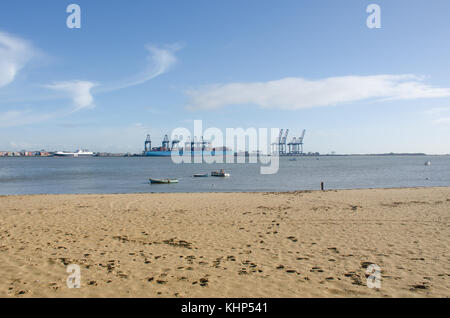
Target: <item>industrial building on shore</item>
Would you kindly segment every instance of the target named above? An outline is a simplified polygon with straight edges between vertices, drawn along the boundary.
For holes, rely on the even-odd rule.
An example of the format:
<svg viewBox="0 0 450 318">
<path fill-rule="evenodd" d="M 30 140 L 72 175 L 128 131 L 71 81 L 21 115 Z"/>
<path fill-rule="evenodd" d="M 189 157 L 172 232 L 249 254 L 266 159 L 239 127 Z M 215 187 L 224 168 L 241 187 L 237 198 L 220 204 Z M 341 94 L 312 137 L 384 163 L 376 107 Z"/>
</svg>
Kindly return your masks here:
<svg viewBox="0 0 450 318">
<path fill-rule="evenodd" d="M 52 156 L 52 153 L 43 150 L 39 151 L 0 151 L 0 157 L 47 157 Z"/>
</svg>

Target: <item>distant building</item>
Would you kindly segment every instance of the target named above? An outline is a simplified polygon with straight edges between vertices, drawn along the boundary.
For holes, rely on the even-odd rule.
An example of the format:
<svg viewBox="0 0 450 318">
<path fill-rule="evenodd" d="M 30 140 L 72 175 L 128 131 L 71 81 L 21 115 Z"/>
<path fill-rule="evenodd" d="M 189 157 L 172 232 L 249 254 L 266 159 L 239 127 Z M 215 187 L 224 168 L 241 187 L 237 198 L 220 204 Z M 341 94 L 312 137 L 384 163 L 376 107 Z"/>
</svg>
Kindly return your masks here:
<svg viewBox="0 0 450 318">
<path fill-rule="evenodd" d="M 38 157 L 36 156 L 47 157 L 52 156 L 52 153 L 48 152 L 44 150 L 38 151 L 28 151 L 24 150 L 19 152 L 5 151 L 0 151 L 0 157 Z"/>
</svg>

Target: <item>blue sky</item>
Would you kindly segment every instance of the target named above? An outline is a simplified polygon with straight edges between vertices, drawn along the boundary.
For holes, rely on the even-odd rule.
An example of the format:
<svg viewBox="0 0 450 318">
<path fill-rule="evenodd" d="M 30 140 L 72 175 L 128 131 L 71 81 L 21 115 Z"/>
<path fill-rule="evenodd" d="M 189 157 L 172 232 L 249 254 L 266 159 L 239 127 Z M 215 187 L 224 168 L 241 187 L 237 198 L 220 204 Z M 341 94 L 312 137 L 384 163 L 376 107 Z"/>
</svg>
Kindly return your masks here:
<svg viewBox="0 0 450 318">
<path fill-rule="evenodd" d="M 412 152 L 450 153 L 450 40 L 450 2 L 445 0 L 425 1 L 374 1 L 229 0 L 201 1 L 98 0 L 44 1 L 4 0 L 0 2 L 0 150 L 45 149 L 51 150 L 87 148 L 93 151 L 141 152 L 146 133 L 151 133 L 154 145 L 159 144 L 163 135 L 178 127 L 192 128 L 192 120 L 203 119 L 205 127 L 243 127 L 291 128 L 291 137 L 306 129 L 305 151 L 349 153 Z M 68 29 L 66 8 L 71 2 L 81 6 L 81 29 Z M 381 29 L 368 29 L 366 6 L 376 2 L 381 8 Z"/>
</svg>

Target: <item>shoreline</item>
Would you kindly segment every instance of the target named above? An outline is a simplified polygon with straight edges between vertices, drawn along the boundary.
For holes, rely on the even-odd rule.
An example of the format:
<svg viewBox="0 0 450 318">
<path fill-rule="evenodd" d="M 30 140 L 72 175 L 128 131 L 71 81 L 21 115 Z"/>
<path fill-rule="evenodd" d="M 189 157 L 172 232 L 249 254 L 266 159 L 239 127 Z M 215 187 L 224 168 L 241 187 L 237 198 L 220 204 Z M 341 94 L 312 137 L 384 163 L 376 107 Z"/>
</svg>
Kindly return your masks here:
<svg viewBox="0 0 450 318">
<path fill-rule="evenodd" d="M 310 153 L 312 154 L 294 155 L 280 155 L 280 158 L 292 158 L 315 157 L 331 157 L 354 156 L 450 156 L 448 153 L 442 154 L 416 153 L 373 153 L 361 154 L 357 153 L 343 154 L 318 154 Z M 170 156 L 148 156 L 140 154 L 132 154 L 128 155 L 120 153 L 111 153 L 110 155 L 106 155 L 102 154 L 83 158 L 135 158 L 139 157 L 154 158 L 170 158 Z M 59 156 L 51 155 L 4 155 L 0 155 L 0 159 L 3 158 L 54 158 Z M 260 156 L 255 154 L 245 155 L 242 154 L 238 155 L 227 155 L 230 156 L 246 156 L 244 157 Z M 5 153 L 19 153 L 12 151 L 2 151 Z M 75 158 L 73 157 L 64 157 L 67 158 Z"/>
<path fill-rule="evenodd" d="M 309 190 L 285 192 L 144 193 L 126 194 L 64 194 L 0 196 L 0 263 L 0 297 L 268 297 L 450 297 L 448 246 L 450 246 L 450 187 L 416 187 L 339 190 Z M 72 263 L 81 268 L 81 289 L 71 289 L 66 286 L 67 268 Z M 369 288 L 367 284 L 368 270 L 371 263 L 381 268 L 381 288 Z"/>
<path fill-rule="evenodd" d="M 177 194 L 222 194 L 226 193 L 231 194 L 284 194 L 307 193 L 312 193 L 316 192 L 323 193 L 330 192 L 368 190 L 394 190 L 433 189 L 450 188 L 450 185 L 446 186 L 433 186 L 427 187 L 423 186 L 409 187 L 389 187 L 357 188 L 327 189 L 323 190 L 317 189 L 310 190 L 308 189 L 285 191 L 231 191 L 189 192 L 126 192 L 110 193 L 106 192 L 102 193 L 48 193 L 26 194 L 10 194 L 4 195 L 0 194 L 0 198 L 5 197 L 17 197 L 40 196 L 94 196 L 103 195 L 101 196 L 110 195 L 133 195 L 156 194 L 161 195 L 168 194 L 166 195 Z M 154 185 L 157 186 L 167 186 L 165 185 Z"/>
</svg>

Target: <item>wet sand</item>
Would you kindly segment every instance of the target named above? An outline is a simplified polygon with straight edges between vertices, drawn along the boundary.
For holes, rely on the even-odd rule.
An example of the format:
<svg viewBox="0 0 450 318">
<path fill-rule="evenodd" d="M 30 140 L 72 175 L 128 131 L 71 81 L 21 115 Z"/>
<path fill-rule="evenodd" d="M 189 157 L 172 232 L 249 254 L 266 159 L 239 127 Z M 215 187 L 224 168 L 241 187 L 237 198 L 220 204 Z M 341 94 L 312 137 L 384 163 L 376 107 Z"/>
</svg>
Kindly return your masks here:
<svg viewBox="0 0 450 318">
<path fill-rule="evenodd" d="M 0 297 L 450 297 L 450 187 L 437 188 L 380 189 L 275 193 L 124 194 L 110 195 L 60 195 L 4 196 L 0 198 Z M 81 288 L 68 289 L 66 267 L 71 264 L 79 265 L 81 270 Z M 368 268 L 372 268 L 375 263 L 381 270 L 380 288 L 369 288 L 367 284 Z"/>
</svg>

